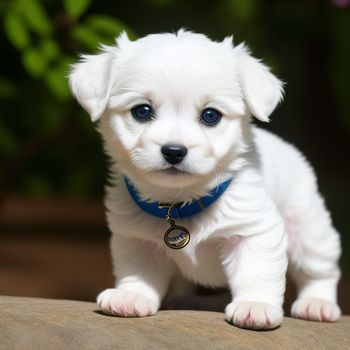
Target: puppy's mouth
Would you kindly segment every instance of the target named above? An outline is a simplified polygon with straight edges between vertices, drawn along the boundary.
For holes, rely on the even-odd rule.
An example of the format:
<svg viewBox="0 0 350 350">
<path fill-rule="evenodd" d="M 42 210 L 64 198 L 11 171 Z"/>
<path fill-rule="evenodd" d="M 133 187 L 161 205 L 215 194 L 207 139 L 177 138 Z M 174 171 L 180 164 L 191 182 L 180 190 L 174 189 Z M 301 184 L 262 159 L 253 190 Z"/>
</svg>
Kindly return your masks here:
<svg viewBox="0 0 350 350">
<path fill-rule="evenodd" d="M 160 171 L 163 174 L 174 176 L 186 175 L 190 174 L 189 172 L 178 168 L 174 166 L 172 166 L 168 168 Z"/>
<path fill-rule="evenodd" d="M 153 184 L 165 188 L 182 189 L 185 187 L 193 185 L 198 181 L 198 176 L 194 173 L 192 173 L 190 169 L 179 167 L 181 166 L 168 166 L 166 167 L 149 172 L 149 176 L 147 176 L 147 180 Z"/>
</svg>

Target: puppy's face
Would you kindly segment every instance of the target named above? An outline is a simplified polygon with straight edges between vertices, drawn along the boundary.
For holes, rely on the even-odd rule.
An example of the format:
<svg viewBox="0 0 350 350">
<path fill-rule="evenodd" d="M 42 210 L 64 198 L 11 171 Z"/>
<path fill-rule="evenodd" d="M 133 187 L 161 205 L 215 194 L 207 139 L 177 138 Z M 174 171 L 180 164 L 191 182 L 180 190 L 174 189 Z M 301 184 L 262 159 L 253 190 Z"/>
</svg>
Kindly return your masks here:
<svg viewBox="0 0 350 350">
<path fill-rule="evenodd" d="M 260 63 L 251 57 L 243 45 L 233 48 L 230 37 L 219 43 L 214 42 L 201 35 L 180 31 L 177 35 L 169 34 L 152 35 L 131 43 L 124 34 L 117 39 L 117 46 L 105 48 L 104 53 L 94 56 L 85 56 L 82 62 L 74 67 L 70 77 L 72 90 L 79 101 L 95 120 L 101 117 L 100 129 L 104 137 L 109 154 L 117 161 L 121 170 L 129 177 L 165 187 L 177 187 L 181 188 L 208 181 L 219 174 L 227 173 L 233 161 L 246 151 L 246 130 L 251 114 L 266 122 L 282 95 L 281 83 Z"/>
</svg>

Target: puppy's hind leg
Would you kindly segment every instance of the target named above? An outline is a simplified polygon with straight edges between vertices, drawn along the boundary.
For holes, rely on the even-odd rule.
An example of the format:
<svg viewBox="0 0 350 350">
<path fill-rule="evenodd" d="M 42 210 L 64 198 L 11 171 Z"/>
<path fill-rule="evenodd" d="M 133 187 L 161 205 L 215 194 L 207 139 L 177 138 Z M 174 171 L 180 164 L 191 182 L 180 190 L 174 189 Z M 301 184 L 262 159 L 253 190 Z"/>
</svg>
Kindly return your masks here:
<svg viewBox="0 0 350 350">
<path fill-rule="evenodd" d="M 290 261 L 289 268 L 292 279 L 296 282 L 298 293 L 298 297 L 292 306 L 291 313 L 293 317 L 316 321 L 334 322 L 340 318 L 341 312 L 337 304 L 337 286 L 340 275 L 340 271 L 338 265 L 338 261 L 340 254 L 340 242 L 339 235 L 332 226 L 331 220 L 328 212 L 325 207 L 323 200 L 318 193 L 314 193 L 308 206 L 304 206 L 302 210 L 299 204 L 298 210 L 290 210 L 286 219 L 286 224 L 289 237 L 289 257 Z"/>
</svg>

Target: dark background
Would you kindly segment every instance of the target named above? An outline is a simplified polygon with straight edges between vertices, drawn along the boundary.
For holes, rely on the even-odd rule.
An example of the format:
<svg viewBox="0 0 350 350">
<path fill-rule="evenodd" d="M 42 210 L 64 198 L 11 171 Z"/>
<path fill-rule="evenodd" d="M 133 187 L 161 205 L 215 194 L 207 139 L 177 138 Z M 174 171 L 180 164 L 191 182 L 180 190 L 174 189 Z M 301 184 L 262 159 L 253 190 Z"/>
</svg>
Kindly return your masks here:
<svg viewBox="0 0 350 350">
<path fill-rule="evenodd" d="M 336 227 L 341 233 L 344 253 L 342 258 L 343 278 L 340 298 L 344 308 L 350 313 L 346 296 L 349 292 L 350 266 L 349 184 L 350 174 L 349 160 L 350 144 L 350 0 L 267 1 L 249 0 L 187 1 L 183 0 L 105 1 L 73 0 L 0 0 L 1 29 L 0 102 L 0 294 L 22 295 L 92 300 L 101 288 L 111 286 L 112 280 L 108 248 L 108 231 L 105 225 L 102 202 L 106 170 L 100 139 L 86 114 L 71 97 L 66 80 L 69 65 L 77 60 L 78 52 L 96 52 L 98 43 L 111 44 L 119 32 L 126 29 L 132 39 L 154 32 L 175 31 L 182 27 L 204 33 L 219 41 L 233 33 L 235 44 L 245 40 L 256 56 L 272 67 L 273 72 L 287 83 L 285 100 L 272 116 L 270 125 L 260 124 L 298 146 L 312 163 L 318 175 L 320 189 L 326 200 Z"/>
</svg>

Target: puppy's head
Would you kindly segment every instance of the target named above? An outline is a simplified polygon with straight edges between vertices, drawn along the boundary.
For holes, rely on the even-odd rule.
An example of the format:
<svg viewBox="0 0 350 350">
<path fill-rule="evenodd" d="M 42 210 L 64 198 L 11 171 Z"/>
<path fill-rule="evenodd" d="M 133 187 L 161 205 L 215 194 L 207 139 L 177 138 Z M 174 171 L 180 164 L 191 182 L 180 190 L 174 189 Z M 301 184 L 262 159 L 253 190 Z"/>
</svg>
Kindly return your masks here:
<svg viewBox="0 0 350 350">
<path fill-rule="evenodd" d="M 202 35 L 180 30 L 177 34 L 165 34 L 151 35 L 133 42 L 124 34 L 117 38 L 115 47 L 103 47 L 102 54 L 83 56 L 81 62 L 74 66 L 70 75 L 70 85 L 76 98 L 90 115 L 93 121 L 100 120 L 99 127 L 103 135 L 108 153 L 118 164 L 119 169 L 132 179 L 167 188 L 183 188 L 209 182 L 214 178 L 232 171 L 234 162 L 246 152 L 249 141 L 249 122 L 251 115 L 265 122 L 282 97 L 282 83 L 261 63 L 252 57 L 244 45 L 233 46 L 231 37 L 221 42 L 214 42 Z"/>
</svg>

